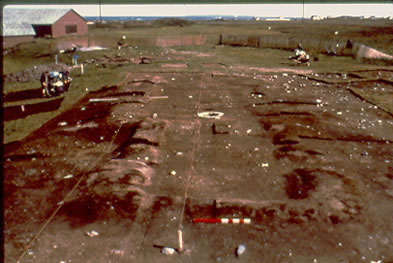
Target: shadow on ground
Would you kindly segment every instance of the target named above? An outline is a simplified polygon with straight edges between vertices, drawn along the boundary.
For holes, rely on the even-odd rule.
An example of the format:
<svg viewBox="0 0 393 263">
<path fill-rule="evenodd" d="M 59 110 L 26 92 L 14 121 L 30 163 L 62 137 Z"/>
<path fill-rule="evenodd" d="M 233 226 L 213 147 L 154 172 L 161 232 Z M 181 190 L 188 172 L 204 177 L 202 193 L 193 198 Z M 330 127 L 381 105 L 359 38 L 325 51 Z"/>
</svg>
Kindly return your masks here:
<svg viewBox="0 0 393 263">
<path fill-rule="evenodd" d="M 13 106 L 5 107 L 4 110 L 4 121 L 6 121 L 18 119 L 27 117 L 27 116 L 39 113 L 54 111 L 60 108 L 61 104 L 64 99 L 64 97 L 60 97 L 60 98 L 44 102 L 39 103 L 22 105 L 18 106 Z"/>
</svg>

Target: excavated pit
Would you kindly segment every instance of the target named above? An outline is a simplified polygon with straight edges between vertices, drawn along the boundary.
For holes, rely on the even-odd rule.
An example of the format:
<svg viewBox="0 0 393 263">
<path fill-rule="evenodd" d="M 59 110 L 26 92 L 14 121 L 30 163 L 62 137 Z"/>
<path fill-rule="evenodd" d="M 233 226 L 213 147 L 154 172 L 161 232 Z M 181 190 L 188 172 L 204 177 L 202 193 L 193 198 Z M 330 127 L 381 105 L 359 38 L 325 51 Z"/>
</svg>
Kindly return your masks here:
<svg viewBox="0 0 393 263">
<path fill-rule="evenodd" d="M 24 100 L 41 98 L 43 97 L 42 90 L 43 89 L 30 89 L 32 90 L 27 90 L 15 92 L 11 92 L 5 95 L 3 100 L 5 103 L 10 102 L 20 101 Z"/>
<path fill-rule="evenodd" d="M 181 263 L 189 257 L 211 262 L 235 260 L 234 249 L 241 244 L 247 245 L 246 253 L 237 259 L 251 262 L 263 257 L 268 262 L 302 262 L 323 261 L 328 253 L 333 261 L 361 262 L 362 257 L 372 260 L 380 258 L 393 259 L 391 225 L 387 218 L 391 214 L 392 154 L 391 116 L 356 96 L 345 88 L 290 74 L 267 74 L 256 80 L 251 76 L 196 74 L 184 74 L 165 73 L 132 73 L 121 85 L 108 87 L 88 95 L 75 107 L 52 120 L 20 143 L 7 146 L 4 165 L 6 257 L 11 261 L 20 255 L 33 236 L 59 206 L 59 210 L 30 250 L 35 254 L 26 255 L 26 262 L 57 262 L 61 260 L 107 262 L 160 262 L 165 259 L 158 248 L 167 247 L 178 248 L 178 230 L 181 224 L 185 252 L 174 255 Z M 193 224 L 194 218 L 225 218 L 251 218 L 251 225 Z M 220 111 L 220 119 L 200 118 L 198 112 Z M 386 89 L 385 82 L 355 82 L 361 88 L 379 84 Z M 71 195 L 65 198 L 81 178 L 80 183 Z M 66 254 L 72 248 L 79 249 L 77 254 Z M 150 99 L 158 94 L 166 99 Z M 138 99 L 144 103 L 127 103 Z M 98 236 L 89 236 L 94 229 Z M 104 100 L 91 102 L 91 98 Z M 118 101 L 105 101 L 114 98 Z"/>
<path fill-rule="evenodd" d="M 64 97 L 60 97 L 60 98 L 53 99 L 49 101 L 41 102 L 33 104 L 30 103 L 19 106 L 9 106 L 4 108 L 4 113 L 3 111 L 4 117 L 4 121 L 17 120 L 15 119 L 25 118 L 25 117 L 40 113 L 54 111 L 60 108 L 61 104 L 64 99 Z"/>
</svg>

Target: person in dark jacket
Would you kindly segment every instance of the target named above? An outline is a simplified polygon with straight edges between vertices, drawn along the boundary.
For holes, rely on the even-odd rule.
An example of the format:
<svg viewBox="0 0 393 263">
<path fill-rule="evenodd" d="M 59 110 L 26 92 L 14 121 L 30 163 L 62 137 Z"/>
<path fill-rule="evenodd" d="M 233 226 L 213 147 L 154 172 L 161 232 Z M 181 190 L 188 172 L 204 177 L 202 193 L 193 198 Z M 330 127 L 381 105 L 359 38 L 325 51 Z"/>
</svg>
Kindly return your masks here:
<svg viewBox="0 0 393 263">
<path fill-rule="evenodd" d="M 288 58 L 295 61 L 298 63 L 307 63 L 305 64 L 309 65 L 310 57 L 305 51 L 301 43 L 300 42 L 295 50 L 295 56 L 292 56 Z"/>
<path fill-rule="evenodd" d="M 118 44 L 118 48 L 119 50 L 123 47 L 127 46 L 126 38 L 127 37 L 123 35 L 121 39 L 119 40 L 117 44 Z"/>
<path fill-rule="evenodd" d="M 43 96 L 47 96 L 50 97 L 59 95 L 67 91 L 68 91 L 69 88 L 71 84 L 72 79 L 68 76 L 68 71 L 55 71 L 51 72 L 45 72 L 41 74 L 41 78 L 40 79 Z"/>
</svg>

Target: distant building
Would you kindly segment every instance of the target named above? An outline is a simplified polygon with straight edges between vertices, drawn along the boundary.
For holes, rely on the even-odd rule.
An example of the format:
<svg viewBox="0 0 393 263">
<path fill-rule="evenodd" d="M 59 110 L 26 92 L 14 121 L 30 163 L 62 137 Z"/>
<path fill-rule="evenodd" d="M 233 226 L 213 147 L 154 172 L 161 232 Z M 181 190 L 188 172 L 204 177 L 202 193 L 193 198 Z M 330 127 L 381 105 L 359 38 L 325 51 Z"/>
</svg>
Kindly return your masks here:
<svg viewBox="0 0 393 263">
<path fill-rule="evenodd" d="M 35 37 L 47 37 L 56 38 L 69 35 L 82 35 L 87 34 L 88 30 L 87 23 L 85 19 L 72 9 L 63 9 L 55 8 L 39 9 L 17 8 L 5 8 L 3 11 L 3 46 L 6 48 L 22 42 L 31 41 Z"/>
<path fill-rule="evenodd" d="M 375 20 L 377 18 L 374 16 L 363 16 L 363 19 Z"/>
<path fill-rule="evenodd" d="M 317 15 L 313 15 L 312 17 L 311 15 L 311 20 L 316 21 L 323 20 L 323 17 Z"/>
<path fill-rule="evenodd" d="M 290 19 L 289 18 L 279 17 L 277 18 L 266 18 L 265 21 L 290 21 Z"/>
</svg>

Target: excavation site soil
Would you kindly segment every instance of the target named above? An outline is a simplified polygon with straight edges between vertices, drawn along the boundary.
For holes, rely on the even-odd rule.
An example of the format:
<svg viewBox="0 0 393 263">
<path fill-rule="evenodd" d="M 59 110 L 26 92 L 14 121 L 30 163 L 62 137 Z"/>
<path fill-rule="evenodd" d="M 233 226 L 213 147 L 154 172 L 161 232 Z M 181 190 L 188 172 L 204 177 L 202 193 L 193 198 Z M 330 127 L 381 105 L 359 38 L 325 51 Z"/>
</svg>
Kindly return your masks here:
<svg viewBox="0 0 393 263">
<path fill-rule="evenodd" d="M 385 69 L 341 74 L 333 71 L 318 75 L 306 66 L 271 68 L 202 64 L 199 72 L 186 71 L 187 64 L 172 61 L 157 72 L 131 71 L 116 84 L 90 93 L 71 109 L 60 115 L 21 141 L 5 145 L 4 170 L 5 262 L 132 262 L 369 262 L 374 261 L 393 262 L 393 131 L 393 120 L 391 114 L 354 93 L 351 88 L 393 93 L 391 78 L 393 72 Z M 196 223 L 194 219 L 230 218 L 234 223 Z M 236 224 L 236 219 L 249 219 L 251 224 Z M 186 60 L 197 54 L 184 52 L 180 55 Z M 374 82 L 364 81 L 366 77 L 374 78 Z"/>
</svg>

